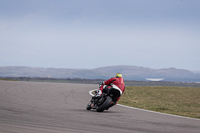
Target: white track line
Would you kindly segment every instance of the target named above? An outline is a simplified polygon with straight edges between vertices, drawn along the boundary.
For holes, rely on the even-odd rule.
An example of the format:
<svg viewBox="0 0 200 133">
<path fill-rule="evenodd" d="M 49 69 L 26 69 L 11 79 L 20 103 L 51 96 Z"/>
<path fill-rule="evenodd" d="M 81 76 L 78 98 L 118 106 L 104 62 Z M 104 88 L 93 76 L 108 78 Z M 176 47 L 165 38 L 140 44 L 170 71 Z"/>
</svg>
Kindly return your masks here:
<svg viewBox="0 0 200 133">
<path fill-rule="evenodd" d="M 182 118 L 190 119 L 194 120 L 198 120 L 199 122 L 200 119 L 193 118 L 181 116 L 175 115 L 164 113 L 162 113 L 154 111 L 146 110 L 138 108 L 128 106 L 120 104 L 116 104 L 119 106 L 124 107 L 131 109 L 143 111 L 148 112 L 160 114 L 165 115 L 177 117 Z M 93 92 L 97 90 L 98 89 L 94 89 L 94 90 L 89 91 L 89 93 L 91 96 L 95 96 L 91 93 Z"/>
</svg>

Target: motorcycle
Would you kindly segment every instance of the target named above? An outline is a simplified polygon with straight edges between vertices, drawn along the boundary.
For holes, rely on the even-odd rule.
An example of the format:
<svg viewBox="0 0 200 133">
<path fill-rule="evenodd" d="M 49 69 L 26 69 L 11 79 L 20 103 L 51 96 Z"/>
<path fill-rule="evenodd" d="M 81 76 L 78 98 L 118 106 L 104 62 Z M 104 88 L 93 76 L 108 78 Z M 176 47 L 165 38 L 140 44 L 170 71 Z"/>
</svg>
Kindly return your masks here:
<svg viewBox="0 0 200 133">
<path fill-rule="evenodd" d="M 107 110 L 111 107 L 116 104 L 116 98 L 120 96 L 120 92 L 117 90 L 113 88 L 108 89 L 110 90 L 106 89 L 108 90 L 103 90 L 103 91 L 102 95 L 97 97 L 93 96 L 90 102 L 87 104 L 86 108 L 87 110 L 96 109 L 97 112 L 104 112 L 102 111 Z M 97 91 L 95 91 L 95 95 L 97 95 Z"/>
</svg>

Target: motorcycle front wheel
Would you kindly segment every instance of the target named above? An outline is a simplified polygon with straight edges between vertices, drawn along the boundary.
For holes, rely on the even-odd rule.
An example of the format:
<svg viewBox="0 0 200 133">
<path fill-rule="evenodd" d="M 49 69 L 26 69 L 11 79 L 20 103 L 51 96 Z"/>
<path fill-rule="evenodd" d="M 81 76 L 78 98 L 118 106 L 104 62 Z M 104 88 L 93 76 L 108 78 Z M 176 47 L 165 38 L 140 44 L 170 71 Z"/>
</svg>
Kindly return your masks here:
<svg viewBox="0 0 200 133">
<path fill-rule="evenodd" d="M 86 106 L 87 111 L 88 110 L 92 109 L 91 108 L 91 102 L 87 104 L 89 105 Z"/>
</svg>

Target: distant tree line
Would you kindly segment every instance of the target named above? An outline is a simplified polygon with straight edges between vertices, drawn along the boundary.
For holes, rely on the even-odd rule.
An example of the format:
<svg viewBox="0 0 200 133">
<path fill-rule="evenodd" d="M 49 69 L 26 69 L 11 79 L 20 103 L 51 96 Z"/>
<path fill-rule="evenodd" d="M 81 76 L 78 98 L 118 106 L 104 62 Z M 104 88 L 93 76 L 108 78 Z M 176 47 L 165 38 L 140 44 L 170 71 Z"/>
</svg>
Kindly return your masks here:
<svg viewBox="0 0 200 133">
<path fill-rule="evenodd" d="M 0 77 L 0 80 L 18 81 L 25 81 L 42 82 L 48 82 L 65 83 L 74 83 L 91 84 L 101 84 L 102 82 L 103 81 L 107 79 L 91 79 L 73 78 L 59 78 L 41 77 Z M 200 83 L 183 82 L 179 82 L 161 81 L 141 81 L 129 80 L 125 80 L 125 85 L 128 86 L 172 86 L 189 87 L 200 87 Z"/>
</svg>

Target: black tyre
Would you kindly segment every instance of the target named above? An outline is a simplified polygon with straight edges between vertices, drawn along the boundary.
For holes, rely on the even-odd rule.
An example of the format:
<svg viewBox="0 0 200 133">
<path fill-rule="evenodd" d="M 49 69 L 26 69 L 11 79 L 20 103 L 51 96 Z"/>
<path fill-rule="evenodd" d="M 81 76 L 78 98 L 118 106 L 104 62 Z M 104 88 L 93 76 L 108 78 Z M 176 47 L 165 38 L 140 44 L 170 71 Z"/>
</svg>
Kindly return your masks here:
<svg viewBox="0 0 200 133">
<path fill-rule="evenodd" d="M 85 108 L 88 110 L 92 109 L 91 108 L 91 106 L 89 105 Z"/>
<path fill-rule="evenodd" d="M 91 110 L 91 105 L 89 103 L 86 107 L 87 110 Z"/>
<path fill-rule="evenodd" d="M 109 108 L 110 105 L 112 101 L 112 98 L 109 96 L 107 96 L 106 99 L 103 104 L 99 106 L 96 110 L 98 112 L 102 112 L 106 109 Z"/>
</svg>

